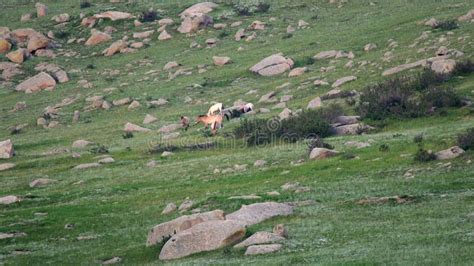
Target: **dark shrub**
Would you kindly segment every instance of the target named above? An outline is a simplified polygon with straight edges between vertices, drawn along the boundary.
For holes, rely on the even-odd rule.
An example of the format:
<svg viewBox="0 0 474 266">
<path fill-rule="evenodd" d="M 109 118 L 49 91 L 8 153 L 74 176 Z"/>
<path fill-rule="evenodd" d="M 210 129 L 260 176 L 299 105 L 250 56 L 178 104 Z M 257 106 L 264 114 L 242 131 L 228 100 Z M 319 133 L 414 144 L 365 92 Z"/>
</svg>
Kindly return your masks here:
<svg viewBox="0 0 474 266">
<path fill-rule="evenodd" d="M 461 75 L 470 74 L 474 72 L 474 63 L 472 60 L 468 59 L 469 60 L 464 60 L 456 63 L 455 68 L 452 74 L 455 75 Z"/>
<path fill-rule="evenodd" d="M 87 1 L 84 1 L 80 3 L 80 8 L 82 9 L 87 8 L 92 6 L 92 5 L 91 3 Z"/>
<path fill-rule="evenodd" d="M 465 150 L 472 149 L 474 148 L 474 128 L 470 128 L 464 133 L 459 134 L 457 138 L 457 142 L 458 146 Z"/>
<path fill-rule="evenodd" d="M 264 13 L 268 12 L 270 8 L 270 4 L 269 3 L 265 3 L 261 2 L 257 4 L 256 8 L 256 12 L 259 13 Z"/>
<path fill-rule="evenodd" d="M 413 138 L 414 143 L 422 143 L 424 139 L 423 133 L 415 135 L 414 140 Z"/>
<path fill-rule="evenodd" d="M 55 31 L 54 36 L 59 39 L 63 39 L 67 38 L 70 34 L 68 31 L 60 30 L 56 32 Z"/>
<path fill-rule="evenodd" d="M 159 19 L 158 13 L 156 11 L 152 10 L 147 10 L 149 11 L 143 11 L 141 16 L 140 19 L 141 22 L 152 22 L 158 19 Z"/>
<path fill-rule="evenodd" d="M 235 12 L 240 16 L 248 16 L 255 13 L 263 13 L 267 12 L 271 8 L 270 4 L 265 2 L 266 1 L 258 0 L 238 0 L 233 3 L 233 7 Z"/>
<path fill-rule="evenodd" d="M 309 154 L 314 148 L 324 148 L 331 149 L 335 148 L 331 145 L 325 142 L 324 141 L 322 138 L 315 136 L 317 137 L 311 138 L 308 141 L 308 150 Z"/>
<path fill-rule="evenodd" d="M 425 103 L 429 107 L 434 107 L 438 108 L 447 107 L 457 107 L 461 106 L 461 99 L 455 92 L 452 88 L 448 88 L 444 89 L 435 87 L 436 88 L 431 88 L 426 90 L 423 94 L 421 101 Z"/>
<path fill-rule="evenodd" d="M 131 132 L 124 132 L 122 135 L 123 139 L 129 139 L 134 137 L 133 133 Z"/>
<path fill-rule="evenodd" d="M 221 31 L 218 35 L 219 38 L 222 39 L 230 35 L 229 31 L 223 30 L 225 31 Z"/>
<path fill-rule="evenodd" d="M 414 160 L 420 162 L 427 162 L 432 161 L 436 159 L 436 155 L 430 151 L 425 150 L 424 148 L 420 147 L 416 153 L 415 152 Z"/>
<path fill-rule="evenodd" d="M 293 37 L 293 34 L 291 33 L 285 33 L 282 37 L 282 39 L 288 39 Z"/>
<path fill-rule="evenodd" d="M 438 29 L 445 31 L 448 31 L 453 30 L 458 28 L 459 26 L 456 22 L 455 20 L 447 20 L 445 21 L 441 21 L 433 28 Z"/>
<path fill-rule="evenodd" d="M 388 145 L 386 144 L 381 144 L 379 147 L 379 151 L 384 152 L 388 152 L 390 149 Z"/>
<path fill-rule="evenodd" d="M 91 153 L 96 154 L 104 154 L 109 152 L 108 147 L 104 145 L 98 144 L 97 145 L 91 148 L 90 151 Z"/>
<path fill-rule="evenodd" d="M 315 59 L 313 57 L 309 56 L 299 59 L 295 59 L 294 62 L 294 68 L 298 67 L 302 67 L 314 64 L 315 63 Z"/>
<path fill-rule="evenodd" d="M 317 136 L 325 138 L 331 134 L 331 126 L 329 122 L 330 119 L 326 118 L 327 113 L 319 110 L 310 110 L 308 111 L 304 111 L 300 114 L 296 116 L 292 116 L 287 119 L 281 121 L 281 126 L 277 133 L 278 136 L 286 139 L 291 141 L 295 141 L 299 139 L 310 138 Z"/>
</svg>

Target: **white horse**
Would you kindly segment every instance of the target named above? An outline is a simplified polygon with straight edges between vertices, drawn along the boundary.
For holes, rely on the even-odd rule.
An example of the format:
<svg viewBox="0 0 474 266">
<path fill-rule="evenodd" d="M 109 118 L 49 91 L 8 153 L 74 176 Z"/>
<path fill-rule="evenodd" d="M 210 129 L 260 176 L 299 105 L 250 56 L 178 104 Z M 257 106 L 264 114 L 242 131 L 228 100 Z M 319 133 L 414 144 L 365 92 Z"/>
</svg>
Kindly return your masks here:
<svg viewBox="0 0 474 266">
<path fill-rule="evenodd" d="M 217 103 L 213 105 L 209 108 L 207 115 L 209 116 L 213 115 L 217 114 L 215 113 L 221 114 L 223 109 L 224 109 L 224 107 L 222 103 Z"/>
</svg>

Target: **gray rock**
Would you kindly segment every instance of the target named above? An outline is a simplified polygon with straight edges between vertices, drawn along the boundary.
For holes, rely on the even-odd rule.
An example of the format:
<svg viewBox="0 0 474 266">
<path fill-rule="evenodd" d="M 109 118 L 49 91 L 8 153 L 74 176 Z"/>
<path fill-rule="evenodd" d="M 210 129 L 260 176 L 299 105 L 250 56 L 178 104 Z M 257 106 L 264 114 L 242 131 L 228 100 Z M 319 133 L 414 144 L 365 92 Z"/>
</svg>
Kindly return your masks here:
<svg viewBox="0 0 474 266">
<path fill-rule="evenodd" d="M 257 255 L 271 253 L 275 252 L 280 250 L 282 246 L 281 244 L 270 244 L 266 245 L 259 245 L 249 246 L 246 251 L 245 254 L 246 255 Z"/>
<path fill-rule="evenodd" d="M 257 232 L 242 242 L 234 246 L 234 248 L 242 248 L 254 245 L 283 242 L 285 238 L 279 235 L 274 233 L 267 232 L 261 231 L 263 232 Z"/>
<path fill-rule="evenodd" d="M 17 196 L 11 195 L 8 196 L 0 197 L 0 204 L 8 205 L 14 203 L 21 201 L 19 200 L 21 199 Z"/>
<path fill-rule="evenodd" d="M 448 160 L 456 158 L 466 152 L 461 148 L 457 146 L 455 146 L 451 147 L 451 148 L 437 152 L 435 155 L 438 160 Z"/>
<path fill-rule="evenodd" d="M 337 151 L 324 148 L 314 148 L 311 152 L 309 158 L 312 160 L 317 160 L 324 159 L 335 156 L 336 155 L 340 152 L 337 152 Z"/>
<path fill-rule="evenodd" d="M 0 165 L 0 171 L 4 171 L 15 167 L 16 165 L 12 163 L 3 163 L 1 164 Z"/>
<path fill-rule="evenodd" d="M 183 212 L 189 210 L 194 204 L 194 202 L 190 200 L 186 200 L 179 206 L 178 210 L 181 212 Z"/>
<path fill-rule="evenodd" d="M 177 209 L 177 208 L 176 204 L 172 203 L 171 203 L 167 204 L 167 205 L 162 212 L 162 214 L 169 214 L 176 211 Z"/>
<path fill-rule="evenodd" d="M 45 186 L 55 182 L 57 182 L 57 180 L 50 179 L 46 178 L 40 178 L 32 181 L 29 185 L 32 188 L 41 186 Z"/>
<path fill-rule="evenodd" d="M 87 169 L 100 167 L 101 165 L 98 163 L 88 163 L 84 164 L 81 164 L 74 167 L 74 169 L 78 170 L 82 170 Z"/>
<path fill-rule="evenodd" d="M 169 260 L 176 259 L 188 256 L 192 254 L 219 249 L 233 244 L 235 243 L 244 237 L 246 231 L 244 226 L 240 222 L 225 220 L 216 220 L 212 221 L 209 221 L 198 224 L 173 236 L 163 247 L 158 258 L 161 260 Z"/>
<path fill-rule="evenodd" d="M 2 141 L 0 141 L 0 159 L 8 159 L 13 157 L 14 155 L 14 149 L 12 141 L 9 138 L 8 140 Z"/>
<path fill-rule="evenodd" d="M 244 205 L 238 210 L 225 216 L 227 220 L 233 220 L 240 221 L 247 226 L 259 223 L 267 219 L 277 216 L 287 216 L 293 214 L 293 207 L 286 204 L 273 202 L 267 202 L 263 203 L 257 203 L 249 205 Z"/>
</svg>

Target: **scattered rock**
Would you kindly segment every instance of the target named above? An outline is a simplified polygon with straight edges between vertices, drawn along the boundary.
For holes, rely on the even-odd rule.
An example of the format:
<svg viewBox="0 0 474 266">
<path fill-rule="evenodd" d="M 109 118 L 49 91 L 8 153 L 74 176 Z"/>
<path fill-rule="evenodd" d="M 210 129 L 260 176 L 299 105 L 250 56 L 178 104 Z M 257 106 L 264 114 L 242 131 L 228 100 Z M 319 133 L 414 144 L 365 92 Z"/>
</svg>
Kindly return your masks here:
<svg viewBox="0 0 474 266">
<path fill-rule="evenodd" d="M 155 31 L 153 30 L 149 30 L 149 31 L 134 33 L 132 34 L 133 38 L 137 38 L 142 39 L 149 38 Z"/>
<path fill-rule="evenodd" d="M 222 66 L 231 62 L 231 58 L 229 57 L 225 57 L 213 56 L 213 61 L 216 66 Z"/>
<path fill-rule="evenodd" d="M 3 163 L 1 164 L 0 165 L 0 171 L 4 171 L 15 167 L 16 165 L 12 163 Z"/>
<path fill-rule="evenodd" d="M 164 70 L 169 70 L 173 68 L 177 67 L 180 65 L 175 61 L 170 61 L 172 62 L 168 62 L 167 65 L 166 63 L 163 69 Z"/>
<path fill-rule="evenodd" d="M 438 20 L 434 18 L 432 18 L 428 19 L 427 21 L 425 21 L 424 25 L 427 26 L 431 26 L 429 27 L 435 28 L 439 25 L 439 21 Z"/>
<path fill-rule="evenodd" d="M 232 200 L 238 199 L 241 200 L 252 200 L 261 199 L 261 197 L 253 194 L 251 195 L 234 196 L 232 196 L 227 199 Z"/>
<path fill-rule="evenodd" d="M 201 2 L 203 3 L 198 3 L 186 9 L 181 13 L 179 14 L 181 18 L 186 18 L 184 17 L 192 16 L 198 14 L 206 14 L 212 12 L 218 5 L 214 3 L 210 2 Z"/>
<path fill-rule="evenodd" d="M 82 170 L 86 169 L 95 168 L 102 166 L 98 163 L 87 163 L 85 164 L 81 164 L 74 167 L 75 170 Z"/>
<path fill-rule="evenodd" d="M 31 20 L 32 19 L 32 15 L 31 13 L 28 13 L 21 15 L 20 22 L 27 22 Z"/>
<path fill-rule="evenodd" d="M 455 68 L 456 64 L 456 61 L 452 59 L 439 59 L 441 60 L 436 60 L 432 63 L 431 68 L 431 70 L 439 74 L 448 74 L 452 72 Z"/>
<path fill-rule="evenodd" d="M 158 38 L 158 40 L 162 41 L 172 39 L 172 36 L 165 30 L 163 30 L 160 34 Z"/>
<path fill-rule="evenodd" d="M 285 216 L 293 214 L 293 207 L 286 204 L 279 203 L 273 202 L 266 202 L 264 203 L 257 203 L 249 205 L 244 205 L 238 210 L 230 214 L 226 215 L 226 220 L 234 220 L 239 221 L 245 224 L 245 226 L 248 226 L 259 223 L 267 219 L 277 216 Z"/>
<path fill-rule="evenodd" d="M 35 5 L 35 6 L 37 13 L 37 17 L 42 17 L 47 15 L 48 11 L 48 9 L 46 5 L 39 2 L 38 1 Z"/>
<path fill-rule="evenodd" d="M 21 48 L 6 54 L 6 56 L 11 62 L 19 64 L 23 63 L 26 59 L 29 53 L 28 52 L 26 49 Z"/>
<path fill-rule="evenodd" d="M 9 41 L 4 39 L 0 39 L 0 54 L 4 54 L 9 51 L 10 51 L 12 45 L 11 45 Z"/>
<path fill-rule="evenodd" d="M 353 76 L 348 76 L 341 78 L 335 81 L 332 85 L 333 88 L 339 87 L 344 84 L 348 82 L 353 81 L 357 79 L 357 77 Z"/>
<path fill-rule="evenodd" d="M 159 107 L 165 105 L 169 103 L 168 100 L 161 98 L 160 99 L 151 101 L 149 102 L 150 106 L 157 107 Z"/>
<path fill-rule="evenodd" d="M 322 107 L 322 101 L 320 97 L 317 97 L 315 98 L 308 103 L 307 108 L 308 109 L 314 109 Z"/>
<path fill-rule="evenodd" d="M 103 260 L 101 264 L 104 265 L 109 265 L 118 263 L 122 261 L 123 260 L 119 257 L 114 257 L 109 259 Z"/>
<path fill-rule="evenodd" d="M 309 187 L 301 185 L 299 182 L 288 182 L 281 186 L 281 189 L 284 191 L 292 191 L 296 193 L 308 192 L 312 190 Z"/>
<path fill-rule="evenodd" d="M 0 240 L 5 239 L 12 238 L 23 237 L 27 236 L 27 234 L 22 232 L 14 232 L 12 233 L 0 233 Z"/>
<path fill-rule="evenodd" d="M 275 225 L 273 229 L 273 233 L 285 238 L 289 237 L 288 236 L 288 234 L 287 230 L 283 224 L 277 224 L 279 225 Z"/>
<path fill-rule="evenodd" d="M 148 235 L 146 246 L 151 246 L 155 245 L 159 243 L 165 239 L 173 235 L 190 228 L 200 223 L 215 220 L 224 220 L 224 212 L 220 210 L 216 210 L 208 212 L 182 216 L 170 221 L 163 223 L 157 225 L 152 228 Z"/>
<path fill-rule="evenodd" d="M 2 141 L 0 141 L 0 159 L 7 159 L 12 158 L 15 154 L 13 144 L 11 140 L 9 138 L 8 140 Z"/>
<path fill-rule="evenodd" d="M 373 50 L 377 48 L 377 45 L 372 43 L 368 43 L 370 44 L 366 44 L 364 47 L 364 51 L 368 52 Z"/>
<path fill-rule="evenodd" d="M 129 13 L 125 12 L 115 11 L 107 11 L 94 15 L 93 17 L 96 19 L 109 19 L 113 21 L 119 20 L 130 19 L 135 17 Z"/>
<path fill-rule="evenodd" d="M 158 119 L 155 117 L 149 114 L 147 114 L 144 119 L 143 122 L 143 124 L 150 124 L 157 121 Z"/>
<path fill-rule="evenodd" d="M 465 151 L 461 148 L 457 146 L 454 146 L 450 148 L 445 150 L 440 151 L 436 153 L 435 152 L 436 159 L 441 160 L 448 160 L 456 158 L 464 153 Z"/>
<path fill-rule="evenodd" d="M 235 41 L 239 41 L 245 37 L 246 36 L 245 29 L 240 29 L 235 33 L 234 37 Z"/>
<path fill-rule="evenodd" d="M 274 233 L 267 232 L 261 231 L 263 232 L 257 232 L 242 242 L 234 246 L 234 248 L 244 248 L 249 246 L 262 244 L 275 243 L 281 242 L 287 239 L 279 235 Z"/>
<path fill-rule="evenodd" d="M 274 54 L 262 60 L 251 68 L 249 70 L 253 72 L 263 76 L 273 76 L 281 74 L 292 68 L 294 64 L 293 60 L 284 57 L 280 54 Z"/>
<path fill-rule="evenodd" d="M 91 46 L 99 44 L 111 40 L 112 37 L 108 34 L 103 32 L 98 31 L 94 31 L 87 41 L 85 43 L 86 46 Z"/>
<path fill-rule="evenodd" d="M 10 195 L 8 196 L 0 197 L 0 204 L 7 205 L 21 201 L 19 200 L 21 199 L 17 196 Z"/>
<path fill-rule="evenodd" d="M 402 196 L 379 197 L 370 197 L 357 201 L 357 204 L 362 205 L 384 204 L 391 203 L 404 204 L 412 202 L 415 200 L 415 197 L 406 195 Z"/>
<path fill-rule="evenodd" d="M 180 26 L 177 30 L 181 33 L 191 33 L 195 32 L 200 29 L 200 28 L 209 26 L 213 24 L 213 18 L 205 14 L 200 13 L 198 14 L 194 14 L 187 16 L 185 16 Z"/>
<path fill-rule="evenodd" d="M 51 20 L 55 21 L 57 23 L 61 23 L 68 22 L 70 19 L 70 15 L 66 13 L 61 13 L 63 14 L 56 15 L 51 18 Z"/>
<path fill-rule="evenodd" d="M 325 86 L 330 84 L 324 80 L 318 80 L 320 79 L 316 80 L 312 83 L 316 86 Z"/>
<path fill-rule="evenodd" d="M 128 46 L 127 42 L 122 40 L 118 40 L 110 45 L 109 47 L 102 52 L 104 55 L 105 56 L 111 56 L 122 51 L 122 50 L 127 48 Z"/>
<path fill-rule="evenodd" d="M 194 202 L 190 200 L 187 200 L 185 201 L 179 206 L 178 211 L 183 212 L 187 211 L 187 210 L 191 209 L 194 204 Z"/>
<path fill-rule="evenodd" d="M 366 125 L 362 123 L 356 123 L 354 124 L 342 125 L 338 125 L 334 127 L 333 128 L 334 134 L 339 136 L 346 135 L 357 135 L 368 132 L 369 130 L 373 129 L 373 127 Z"/>
<path fill-rule="evenodd" d="M 151 130 L 147 128 L 144 128 L 132 123 L 127 122 L 124 127 L 123 131 L 128 132 L 150 132 Z"/>
<path fill-rule="evenodd" d="M 259 245 L 249 246 L 246 251 L 245 254 L 246 255 L 258 255 L 262 254 L 273 253 L 279 251 L 282 247 L 282 245 L 280 244 L 268 244 L 266 245 Z"/>
<path fill-rule="evenodd" d="M 302 75 L 307 71 L 307 67 L 300 67 L 296 68 L 293 68 L 295 69 L 291 70 L 288 76 L 289 77 L 294 77 Z"/>
<path fill-rule="evenodd" d="M 208 221 L 195 225 L 189 229 L 180 232 L 167 241 L 160 253 L 159 260 L 168 260 L 182 258 L 199 252 L 216 250 L 233 244 L 243 238 L 246 231 L 244 226 L 240 222 L 225 220 L 217 220 L 213 221 Z"/>
<path fill-rule="evenodd" d="M 337 151 L 324 148 L 314 148 L 311 152 L 309 158 L 312 160 L 319 160 L 329 158 L 337 155 L 340 152 L 337 152 Z"/>
<path fill-rule="evenodd" d="M 42 72 L 20 83 L 15 89 L 15 90 L 19 91 L 23 91 L 26 93 L 33 93 L 42 90 L 52 90 L 56 87 L 56 82 L 54 78 L 53 78 L 48 74 L 44 72 Z"/>
<path fill-rule="evenodd" d="M 99 160 L 98 163 L 101 164 L 108 164 L 113 163 L 116 161 L 111 157 L 106 157 L 104 158 Z"/>
<path fill-rule="evenodd" d="M 257 167 L 263 167 L 268 163 L 264 160 L 257 160 L 256 162 L 255 160 L 254 166 Z"/>
<path fill-rule="evenodd" d="M 371 146 L 371 144 L 367 142 L 352 141 L 348 141 L 344 143 L 345 146 L 358 148 L 359 149 L 369 147 Z"/>
<path fill-rule="evenodd" d="M 180 124 L 171 124 L 163 126 L 158 130 L 158 132 L 163 133 L 169 133 L 177 130 L 182 128 L 182 125 Z"/>
<path fill-rule="evenodd" d="M 262 98 L 259 99 L 259 103 L 269 103 L 274 102 L 277 100 L 273 97 L 277 94 L 273 91 L 270 92 L 260 97 Z"/>
<path fill-rule="evenodd" d="M 57 182 L 57 180 L 50 179 L 46 178 L 40 178 L 32 181 L 29 185 L 32 188 L 41 186 L 45 186 L 55 182 Z"/>
<path fill-rule="evenodd" d="M 114 106 L 121 106 L 130 104 L 133 101 L 132 98 L 128 97 L 124 98 L 118 100 L 115 100 L 112 102 Z"/>
<path fill-rule="evenodd" d="M 424 66 L 427 64 L 427 60 L 426 59 L 422 59 L 415 62 L 401 65 L 385 70 L 382 74 L 383 76 L 387 76 L 395 74 L 403 71 L 417 67 Z"/>
<path fill-rule="evenodd" d="M 95 143 L 85 140 L 77 140 L 73 142 L 72 147 L 73 148 L 86 148 L 86 147 L 94 144 Z"/>
<path fill-rule="evenodd" d="M 54 64 L 48 63 L 40 63 L 35 66 L 35 70 L 39 71 L 43 71 L 49 73 L 56 81 L 60 83 L 64 83 L 69 81 L 69 78 L 66 72 L 58 66 Z"/>
<path fill-rule="evenodd" d="M 265 24 L 263 22 L 259 21 L 253 21 L 249 27 L 250 29 L 255 30 L 264 30 L 265 28 Z"/>
<path fill-rule="evenodd" d="M 139 102 L 135 100 L 133 101 L 132 101 L 128 107 L 128 110 L 132 110 L 137 108 L 140 107 L 140 102 Z"/>
<path fill-rule="evenodd" d="M 474 18 L 474 9 L 471 9 L 469 12 L 464 15 L 463 15 L 459 17 L 458 16 L 458 21 L 464 22 L 465 21 L 472 21 Z"/>
</svg>

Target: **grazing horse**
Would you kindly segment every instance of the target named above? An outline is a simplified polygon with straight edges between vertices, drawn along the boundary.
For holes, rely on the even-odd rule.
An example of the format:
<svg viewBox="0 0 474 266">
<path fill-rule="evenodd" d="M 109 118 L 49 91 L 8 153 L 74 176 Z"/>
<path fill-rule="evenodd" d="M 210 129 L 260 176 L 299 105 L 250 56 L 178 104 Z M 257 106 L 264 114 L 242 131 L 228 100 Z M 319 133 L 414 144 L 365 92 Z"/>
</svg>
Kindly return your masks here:
<svg viewBox="0 0 474 266">
<path fill-rule="evenodd" d="M 209 108 L 207 115 L 209 116 L 213 115 L 217 114 L 215 113 L 221 114 L 223 109 L 224 109 L 224 107 L 222 103 L 217 103 L 213 105 Z"/>
<path fill-rule="evenodd" d="M 196 124 L 200 123 L 204 124 L 206 129 L 211 125 L 211 131 L 214 136 L 217 132 L 217 129 L 223 127 L 223 116 L 221 115 L 201 115 L 196 118 Z"/>
</svg>

